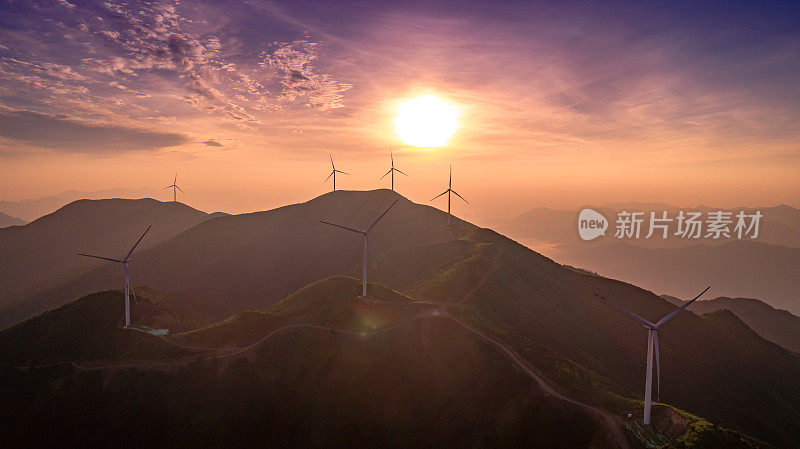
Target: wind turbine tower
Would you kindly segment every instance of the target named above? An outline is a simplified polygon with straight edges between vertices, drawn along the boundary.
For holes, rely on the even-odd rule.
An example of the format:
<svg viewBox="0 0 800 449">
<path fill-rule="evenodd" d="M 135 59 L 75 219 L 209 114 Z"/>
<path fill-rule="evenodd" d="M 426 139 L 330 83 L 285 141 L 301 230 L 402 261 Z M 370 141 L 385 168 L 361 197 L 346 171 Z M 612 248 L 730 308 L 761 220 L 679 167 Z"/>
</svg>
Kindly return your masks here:
<svg viewBox="0 0 800 449">
<path fill-rule="evenodd" d="M 79 253 L 78 255 L 88 257 L 99 259 L 122 264 L 124 272 L 125 280 L 125 328 L 130 327 L 130 311 L 129 290 L 133 291 L 131 283 L 130 274 L 128 266 L 132 253 L 145 236 L 152 226 L 151 224 L 146 230 L 139 239 L 122 259 L 116 259 L 93 255 Z M 133 294 L 135 300 L 135 291 Z"/>
<path fill-rule="evenodd" d="M 325 181 L 326 181 L 332 177 L 333 177 L 333 190 L 335 193 L 336 189 L 336 173 L 341 173 L 347 175 L 349 175 L 349 173 L 344 172 L 335 168 L 334 162 L 332 158 L 332 155 L 329 155 L 330 157 L 332 167 L 332 171 L 326 179 Z"/>
<path fill-rule="evenodd" d="M 654 324 L 646 320 L 640 316 L 626 309 L 612 301 L 596 293 L 595 295 L 606 301 L 623 312 L 628 315 L 638 323 L 648 330 L 647 365 L 644 416 L 644 424 L 650 425 L 652 390 L 652 380 L 653 356 L 655 353 L 657 376 L 657 391 L 659 401 L 660 399 L 660 353 L 658 339 L 658 329 L 665 323 L 696 300 L 711 288 L 707 287 L 705 290 L 679 308 L 668 314 Z"/>
<path fill-rule="evenodd" d="M 177 180 L 177 174 L 176 172 L 174 180 L 172 185 L 167 186 L 163 189 L 167 189 L 172 188 L 173 190 L 173 197 L 174 197 L 173 201 L 177 203 L 177 193 L 176 195 L 177 190 L 179 190 L 183 193 L 185 192 L 176 184 Z"/>
<path fill-rule="evenodd" d="M 363 236 L 363 249 L 362 272 L 362 294 L 361 298 L 365 299 L 367 295 L 367 254 L 369 250 L 372 260 L 374 267 L 375 265 L 374 254 L 370 245 L 368 236 L 370 232 L 376 225 L 389 211 L 397 202 L 399 200 L 395 200 L 372 224 L 362 230 L 360 230 L 337 224 L 321 220 L 320 222 L 326 224 L 347 230 Z"/>
<path fill-rule="evenodd" d="M 397 172 L 402 174 L 406 176 L 409 176 L 400 170 L 394 167 L 393 156 L 392 152 L 390 150 L 391 164 L 391 168 L 379 179 L 382 179 L 388 175 L 391 175 L 391 190 L 394 191 L 394 172 Z"/>
<path fill-rule="evenodd" d="M 450 224 L 452 215 L 451 214 L 451 193 L 457 196 L 468 204 L 470 203 L 455 191 L 452 188 L 452 166 L 450 166 L 450 173 L 448 187 L 444 192 L 434 197 L 431 201 L 432 201 L 446 194 L 447 194 L 448 204 L 448 224 Z"/>
</svg>

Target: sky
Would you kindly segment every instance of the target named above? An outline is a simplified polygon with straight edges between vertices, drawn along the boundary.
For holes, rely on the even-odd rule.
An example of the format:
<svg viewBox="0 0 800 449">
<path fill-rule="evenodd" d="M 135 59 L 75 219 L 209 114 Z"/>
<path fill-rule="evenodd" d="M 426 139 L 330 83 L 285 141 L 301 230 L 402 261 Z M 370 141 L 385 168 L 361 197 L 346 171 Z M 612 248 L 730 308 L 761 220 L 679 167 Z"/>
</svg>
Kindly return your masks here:
<svg viewBox="0 0 800 449">
<path fill-rule="evenodd" d="M 800 205 L 800 10 L 798 2 L 408 2 L 130 1 L 0 0 L 0 200 L 16 200 L 52 195 L 66 190 L 155 189 L 157 199 L 170 200 L 173 176 L 186 193 L 178 199 L 206 211 L 241 212 L 263 210 L 309 199 L 329 190 L 330 155 L 347 175 L 337 177 L 337 187 L 347 189 L 388 187 L 389 150 L 394 153 L 396 166 L 409 175 L 396 178 L 397 190 L 416 202 L 426 202 L 446 188 L 449 164 L 453 166 L 453 187 L 471 203 L 454 205 L 456 213 L 467 218 L 512 216 L 538 206 L 562 209 L 624 201 L 660 202 L 689 207 L 704 204 L 718 207 Z M 458 129 L 444 147 L 428 148 L 409 146 L 396 134 L 393 123 L 400 103 L 422 95 L 434 95 L 458 110 Z"/>
</svg>

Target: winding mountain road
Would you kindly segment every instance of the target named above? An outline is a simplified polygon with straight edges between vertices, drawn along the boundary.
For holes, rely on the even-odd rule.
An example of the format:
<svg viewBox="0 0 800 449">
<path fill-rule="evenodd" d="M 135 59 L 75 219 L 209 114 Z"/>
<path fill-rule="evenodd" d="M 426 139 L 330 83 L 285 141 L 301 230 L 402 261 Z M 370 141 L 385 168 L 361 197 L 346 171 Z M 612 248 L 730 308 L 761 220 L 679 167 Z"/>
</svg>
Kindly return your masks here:
<svg viewBox="0 0 800 449">
<path fill-rule="evenodd" d="M 631 449 L 618 421 L 609 411 L 568 397 L 559 392 L 528 362 L 506 343 L 489 335 L 449 312 L 448 305 L 462 303 L 474 295 L 486 282 L 492 272 L 496 270 L 502 251 L 498 251 L 489 270 L 485 272 L 479 282 L 459 300 L 430 309 L 425 310 L 402 322 L 364 334 L 354 331 L 304 323 L 287 324 L 271 331 L 258 340 L 246 346 L 237 348 L 221 347 L 201 347 L 182 344 L 163 336 L 156 337 L 174 347 L 198 351 L 228 351 L 220 354 L 188 357 L 180 360 L 161 361 L 151 361 L 139 363 L 122 363 L 92 366 L 83 365 L 73 362 L 68 363 L 77 370 L 106 370 L 130 368 L 142 368 L 180 365 L 199 360 L 219 359 L 240 355 L 259 346 L 274 336 L 293 329 L 306 328 L 323 330 L 340 334 L 370 338 L 403 326 L 413 321 L 424 318 L 443 318 L 452 320 L 471 333 L 501 350 L 508 358 L 537 383 L 540 389 L 546 394 L 590 411 L 598 415 L 619 449 Z"/>
</svg>

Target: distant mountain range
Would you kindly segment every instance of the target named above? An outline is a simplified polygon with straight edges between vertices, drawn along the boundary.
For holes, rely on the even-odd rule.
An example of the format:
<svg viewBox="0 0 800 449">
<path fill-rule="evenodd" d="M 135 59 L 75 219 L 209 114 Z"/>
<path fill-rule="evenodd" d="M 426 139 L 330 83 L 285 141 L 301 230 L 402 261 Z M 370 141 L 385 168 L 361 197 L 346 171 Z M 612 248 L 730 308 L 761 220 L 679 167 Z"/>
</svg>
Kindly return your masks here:
<svg viewBox="0 0 800 449">
<path fill-rule="evenodd" d="M 720 297 L 713 299 L 697 301 L 687 308 L 698 314 L 712 313 L 721 310 L 728 310 L 732 312 L 756 332 L 766 339 L 793 351 L 800 352 L 800 318 L 785 310 L 776 309 L 759 300 L 750 298 L 735 298 Z M 666 295 L 661 296 L 676 305 L 683 305 L 684 301 L 680 299 Z"/>
<path fill-rule="evenodd" d="M 27 223 L 26 221 L 15 217 L 13 217 L 4 213 L 0 212 L 0 229 L 5 227 L 23 225 Z"/>
<path fill-rule="evenodd" d="M 22 346 L 31 340 L 14 335 L 50 335 L 63 320 L 74 320 L 92 307 L 58 309 L 0 332 L 1 359 L 25 366 L 58 362 L 54 369 L 32 369 L 33 377 L 20 376 L 13 368 L 0 369 L 3 403 L 31 406 L 32 416 L 0 407 L 0 417 L 19 423 L 44 412 L 67 427 L 49 433 L 36 426 L 14 426 L 17 437 L 46 447 L 54 437 L 63 444 L 90 440 L 105 446 L 121 440 L 170 448 L 198 444 L 271 442 L 276 446 L 314 446 L 335 434 L 334 446 L 457 446 L 614 447 L 606 421 L 581 404 L 592 404 L 614 414 L 618 426 L 628 413 L 639 414 L 644 382 L 646 332 L 626 316 L 595 297 L 596 292 L 651 320 L 675 310 L 675 305 L 642 288 L 563 266 L 493 231 L 458 220 L 448 226 L 445 212 L 411 202 L 388 189 L 366 192 L 336 191 L 303 203 L 255 214 L 209 217 L 178 204 L 152 202 L 156 214 L 148 216 L 136 201 L 77 203 L 52 219 L 74 215 L 95 221 L 90 234 L 103 254 L 115 243 L 123 252 L 139 231 L 117 232 L 104 208 L 118 208 L 134 229 L 170 210 L 184 218 L 185 229 L 166 233 L 135 254 L 131 266 L 134 283 L 166 292 L 158 301 L 179 324 L 195 330 L 157 338 L 175 348 L 204 348 L 189 355 L 169 353 L 134 342 L 121 344 L 119 352 L 85 351 L 87 343 L 54 353 Z M 732 312 L 719 310 L 705 315 L 684 311 L 661 330 L 661 400 L 695 415 L 680 415 L 689 436 L 683 447 L 762 447 L 759 443 L 724 430 L 728 427 L 785 449 L 800 446 L 800 355 L 762 338 Z M 21 320 L 93 292 L 122 287 L 119 268 L 100 264 L 55 279 L 0 313 Z M 354 300 L 359 281 L 330 275 L 361 276 L 361 239 L 354 234 L 318 223 L 322 219 L 357 228 L 366 226 L 395 199 L 398 203 L 370 234 L 377 268 L 369 267 L 370 291 L 378 303 Z M 118 291 L 101 328 L 72 330 L 102 335 L 122 317 Z M 561 400 L 535 386 L 526 372 L 539 373 L 575 402 Z M 3 259 L 10 267 L 30 256 L 22 251 Z M 159 422 L 159 428 L 126 427 L 126 422 Z M 32 260 L 48 261 L 47 245 L 42 245 Z M 220 308 L 233 316 L 208 325 Z M 204 311 L 190 320 L 183 317 L 202 306 Z M 73 230 L 85 229 L 78 219 L 69 221 Z M 37 234 L 15 236 L 33 243 Z M 69 331 L 54 337 L 69 342 Z M 112 426 L 97 426 L 103 415 Z M 88 429 L 78 437 L 70 429 Z M 35 222 L 17 229 L 27 233 Z M 699 282 L 692 294 L 708 285 Z M 189 226 L 187 216 L 200 222 Z"/>
<path fill-rule="evenodd" d="M 712 284 L 716 294 L 722 296 L 759 298 L 772 306 L 800 314 L 800 210 L 784 205 L 774 207 L 746 209 L 749 213 L 758 209 L 764 216 L 761 222 L 760 235 L 756 240 L 715 240 L 709 239 L 687 240 L 676 237 L 643 239 L 615 239 L 613 228 L 608 230 L 606 236 L 589 242 L 580 240 L 577 231 L 577 211 L 559 211 L 543 208 L 534 209 L 513 219 L 498 222 L 497 228 L 511 237 L 563 263 L 634 283 L 650 290 L 680 297 L 687 297 L 701 285 Z M 613 223 L 618 211 L 668 211 L 673 217 L 679 208 L 661 204 L 634 204 L 609 205 L 598 209 Z M 701 206 L 690 210 L 707 211 L 712 209 Z M 728 210 L 734 213 L 742 208 Z"/>
</svg>

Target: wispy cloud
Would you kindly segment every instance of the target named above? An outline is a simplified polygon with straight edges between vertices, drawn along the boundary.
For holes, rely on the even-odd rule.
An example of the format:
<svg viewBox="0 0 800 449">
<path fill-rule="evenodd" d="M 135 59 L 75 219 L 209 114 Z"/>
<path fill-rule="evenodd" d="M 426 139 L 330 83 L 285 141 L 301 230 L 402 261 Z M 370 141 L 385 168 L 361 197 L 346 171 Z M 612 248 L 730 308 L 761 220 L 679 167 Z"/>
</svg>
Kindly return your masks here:
<svg viewBox="0 0 800 449">
<path fill-rule="evenodd" d="M 42 147 L 53 151 L 90 154 L 110 154 L 119 152 L 156 150 L 179 145 L 188 142 L 187 137 L 181 134 L 161 132 L 110 125 L 101 125 L 82 123 L 60 117 L 24 111 L 0 109 L 0 137 L 31 146 Z"/>
</svg>

